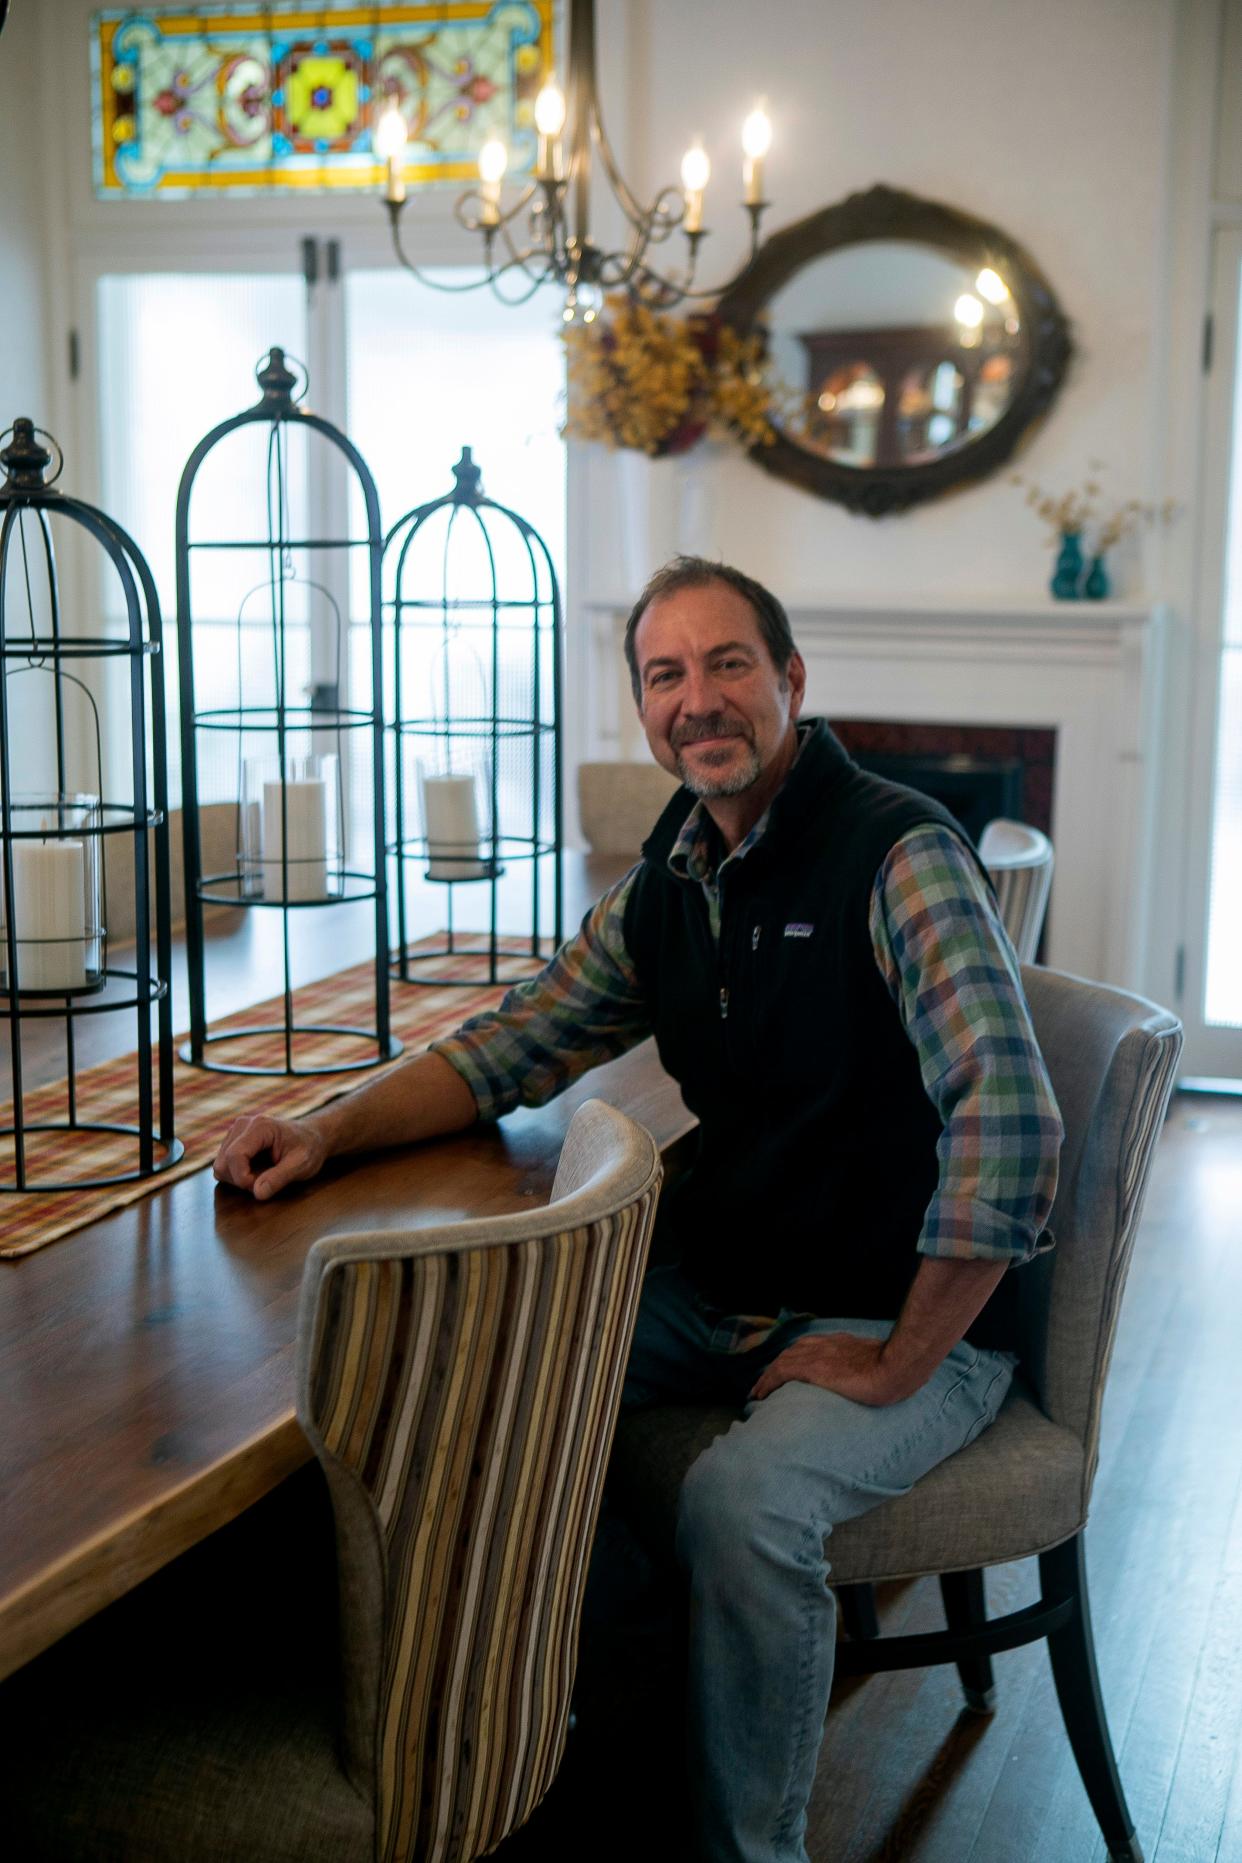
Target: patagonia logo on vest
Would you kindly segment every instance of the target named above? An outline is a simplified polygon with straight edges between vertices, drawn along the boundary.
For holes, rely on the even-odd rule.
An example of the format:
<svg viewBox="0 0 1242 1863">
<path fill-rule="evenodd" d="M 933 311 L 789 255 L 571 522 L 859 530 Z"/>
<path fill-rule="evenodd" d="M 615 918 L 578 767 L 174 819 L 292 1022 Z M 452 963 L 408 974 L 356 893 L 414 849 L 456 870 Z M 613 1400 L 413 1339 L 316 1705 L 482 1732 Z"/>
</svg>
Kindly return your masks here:
<svg viewBox="0 0 1242 1863">
<path fill-rule="evenodd" d="M 812 936 L 815 927 L 812 923 L 794 922 L 785 924 L 784 933 L 785 938 L 806 939 Z"/>
</svg>

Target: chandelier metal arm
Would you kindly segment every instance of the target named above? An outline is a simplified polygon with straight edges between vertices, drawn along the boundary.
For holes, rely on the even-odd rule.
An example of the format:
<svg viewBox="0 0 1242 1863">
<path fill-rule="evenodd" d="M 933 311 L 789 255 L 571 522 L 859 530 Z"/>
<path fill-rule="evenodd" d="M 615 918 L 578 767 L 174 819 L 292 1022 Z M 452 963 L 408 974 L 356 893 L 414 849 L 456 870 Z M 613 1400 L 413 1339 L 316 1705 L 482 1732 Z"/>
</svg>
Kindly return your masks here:
<svg viewBox="0 0 1242 1863">
<path fill-rule="evenodd" d="M 533 186 L 525 192 L 522 202 L 498 224 L 510 256 L 498 266 L 493 259 L 493 237 L 498 228 L 474 226 L 459 213 L 459 221 L 467 230 L 484 232 L 484 273 L 464 283 L 450 283 L 431 277 L 406 252 L 400 237 L 400 216 L 402 203 L 387 202 L 394 250 L 398 263 L 420 283 L 439 291 L 457 295 L 488 285 L 495 289 L 497 280 L 515 269 L 520 269 L 531 282 L 531 290 L 515 298 L 496 293 L 504 303 L 522 303 L 544 284 L 554 281 L 558 275 L 544 247 L 534 245 L 520 251 L 514 246 L 506 223 L 513 219 L 536 191 Z M 539 270 L 531 270 L 532 262 L 537 259 L 545 261 Z M 467 195 L 458 203 L 459 209 L 472 196 Z"/>
<path fill-rule="evenodd" d="M 447 283 L 430 277 L 406 252 L 401 240 L 400 227 L 400 217 L 403 203 L 390 200 L 385 203 L 389 215 L 391 235 L 395 257 L 400 265 L 421 284 L 439 291 L 456 294 L 474 290 L 489 281 L 487 271 L 482 277 L 459 284 Z"/>
<path fill-rule="evenodd" d="M 621 174 L 603 128 L 597 103 L 592 110 L 592 139 L 613 194 L 630 224 L 643 230 L 647 239 L 663 240 L 683 222 L 685 211 L 684 197 L 678 187 L 670 185 L 661 190 L 649 207 L 639 201 Z"/>
</svg>

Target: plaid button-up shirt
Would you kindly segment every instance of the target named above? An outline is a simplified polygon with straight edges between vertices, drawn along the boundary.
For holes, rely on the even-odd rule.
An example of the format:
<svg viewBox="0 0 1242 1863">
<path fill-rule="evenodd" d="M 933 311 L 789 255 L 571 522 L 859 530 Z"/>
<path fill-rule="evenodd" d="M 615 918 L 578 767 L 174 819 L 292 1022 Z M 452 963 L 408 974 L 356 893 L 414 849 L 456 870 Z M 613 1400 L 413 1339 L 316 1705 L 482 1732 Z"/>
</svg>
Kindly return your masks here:
<svg viewBox="0 0 1242 1863">
<path fill-rule="evenodd" d="M 1063 1127 L 1033 1032 L 1012 947 L 971 857 L 953 831 L 929 824 L 907 832 L 892 848 L 874 880 L 868 923 L 875 960 L 916 1053 L 924 1087 L 944 1125 L 938 1144 L 939 1180 L 924 1217 L 917 1248 L 925 1256 L 1020 1263 L 1034 1254 L 1052 1204 Z M 432 1047 L 459 1071 L 470 1087 L 483 1119 L 495 1119 L 519 1105 L 542 1105 L 586 1071 L 637 1045 L 653 1032 L 642 990 L 624 941 L 624 916 L 637 866 L 597 902 L 579 929 L 538 976 L 512 987 L 496 1010 L 474 1018 Z M 670 870 L 705 893 L 713 935 L 719 936 L 721 874 L 726 864 L 743 860 L 766 831 L 766 814 L 718 867 L 713 862 L 714 837 L 701 802 L 692 809 L 667 860 Z M 791 1313 L 720 1316 L 723 1333 L 734 1351 L 752 1348 Z"/>
</svg>

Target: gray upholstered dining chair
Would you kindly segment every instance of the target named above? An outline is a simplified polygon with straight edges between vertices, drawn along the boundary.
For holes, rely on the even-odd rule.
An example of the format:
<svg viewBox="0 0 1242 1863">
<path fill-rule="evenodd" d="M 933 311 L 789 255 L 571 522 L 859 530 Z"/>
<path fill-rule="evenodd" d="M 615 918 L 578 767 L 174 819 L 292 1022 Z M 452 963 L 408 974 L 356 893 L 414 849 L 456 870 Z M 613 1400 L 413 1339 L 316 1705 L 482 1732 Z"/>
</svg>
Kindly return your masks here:
<svg viewBox="0 0 1242 1863">
<path fill-rule="evenodd" d="M 549 1206 L 417 1231 L 327 1237 L 312 1246 L 305 1268 L 298 1347 L 298 1414 L 326 1476 L 337 1533 L 342 1676 L 336 1677 L 330 1604 L 288 1600 L 306 1552 L 298 1535 L 233 1561 L 244 1568 L 210 1634 L 220 1649 L 190 1652 L 192 1619 L 220 1579 L 196 1547 L 186 1582 L 157 1574 L 153 1599 L 122 1600 L 117 1628 L 90 1624 L 0 1690 L 0 1734 L 6 1762 L 5 1853 L 28 1862 L 260 1859 L 265 1863 L 464 1863 L 489 1851 L 528 1818 L 554 1778 L 565 1746 L 584 1586 L 661 1178 L 659 1151 L 646 1130 L 599 1101 L 586 1101 L 570 1122 Z"/>
<path fill-rule="evenodd" d="M 1101 1400 L 1150 1161 L 1171 1092 L 1182 1033 L 1175 1016 L 1135 996 L 1049 970 L 1026 968 L 1023 974 L 1035 1026 L 1067 1129 L 1051 1224 L 1057 1245 L 1012 1276 L 1019 1374 L 995 1424 L 977 1440 L 924 1477 L 911 1492 L 835 1529 L 826 1547 L 849 1639 L 838 1648 L 838 1675 L 956 1662 L 971 1706 L 986 1710 L 992 1700 L 991 1654 L 1046 1637 L 1067 1734 L 1111 1857 L 1142 1858 L 1117 1772 L 1096 1675 L 1082 1546 L 1098 1451 Z M 680 1484 L 688 1467 L 737 1414 L 714 1406 L 660 1406 L 628 1413 L 618 1434 L 612 1482 L 623 1510 L 655 1556 L 670 1558 Z M 875 1582 L 933 1574 L 940 1578 L 948 1630 L 915 1636 L 879 1637 L 870 1588 Z M 982 1568 L 1038 1554 L 1042 1594 L 1039 1603 L 996 1619 L 986 1619 Z"/>
<path fill-rule="evenodd" d="M 1054 861 L 1052 841 L 1040 830 L 1020 822 L 998 818 L 986 824 L 979 841 L 978 853 L 992 880 L 1002 918 L 1021 963 L 1034 963 L 1048 906 Z"/>
</svg>

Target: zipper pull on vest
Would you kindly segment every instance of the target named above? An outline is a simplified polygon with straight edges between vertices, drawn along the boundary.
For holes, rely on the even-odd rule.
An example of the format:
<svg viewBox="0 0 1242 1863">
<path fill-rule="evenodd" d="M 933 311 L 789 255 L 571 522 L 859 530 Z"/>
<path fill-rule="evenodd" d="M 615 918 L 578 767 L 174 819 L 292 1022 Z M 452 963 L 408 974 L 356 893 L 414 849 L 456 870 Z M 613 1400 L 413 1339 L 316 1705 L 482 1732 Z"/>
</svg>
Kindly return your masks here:
<svg viewBox="0 0 1242 1863">
<path fill-rule="evenodd" d="M 726 1019 L 728 1014 L 729 994 L 728 988 L 722 986 L 719 993 L 720 1010 L 721 1020 Z"/>
</svg>

